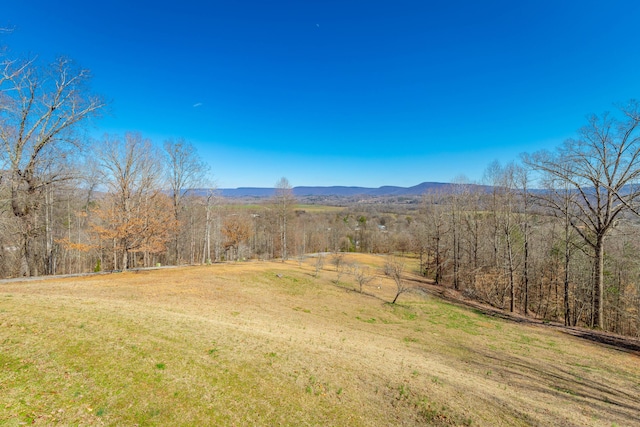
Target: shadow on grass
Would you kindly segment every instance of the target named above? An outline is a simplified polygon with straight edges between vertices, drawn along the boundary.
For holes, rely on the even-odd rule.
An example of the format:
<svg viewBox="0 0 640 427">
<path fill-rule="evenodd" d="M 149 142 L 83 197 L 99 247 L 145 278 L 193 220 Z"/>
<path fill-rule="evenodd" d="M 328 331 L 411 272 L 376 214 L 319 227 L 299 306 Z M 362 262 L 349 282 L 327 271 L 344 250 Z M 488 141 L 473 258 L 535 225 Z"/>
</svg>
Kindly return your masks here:
<svg viewBox="0 0 640 427">
<path fill-rule="evenodd" d="M 507 356 L 471 348 L 466 348 L 470 353 L 475 355 L 472 363 L 478 366 L 483 370 L 494 373 L 500 377 L 496 381 L 514 385 L 524 390 L 545 394 L 554 399 L 560 398 L 592 409 L 594 413 L 600 414 L 606 420 L 608 416 L 614 416 L 623 421 L 625 425 L 636 425 L 640 411 L 640 399 L 634 390 L 617 388 L 610 384 L 604 382 L 606 373 L 597 374 L 598 378 L 587 378 L 592 374 L 586 371 L 570 372 L 563 363 L 554 364 L 536 360 L 531 358 L 523 359 L 511 354 Z M 629 379 L 629 385 L 633 380 Z"/>
<path fill-rule="evenodd" d="M 561 332 L 586 340 L 617 349 L 621 351 L 633 354 L 640 356 L 640 340 L 629 337 L 601 331 L 574 326 L 566 326 L 560 323 L 531 318 L 515 313 L 510 313 L 500 309 L 486 305 L 478 301 L 466 299 L 454 290 L 443 286 L 434 285 L 430 280 L 422 278 L 413 277 L 413 278 L 406 279 L 416 284 L 415 289 L 427 295 L 433 295 L 454 304 L 463 307 L 472 308 L 476 313 L 517 323 L 532 325 L 555 329 Z"/>
</svg>

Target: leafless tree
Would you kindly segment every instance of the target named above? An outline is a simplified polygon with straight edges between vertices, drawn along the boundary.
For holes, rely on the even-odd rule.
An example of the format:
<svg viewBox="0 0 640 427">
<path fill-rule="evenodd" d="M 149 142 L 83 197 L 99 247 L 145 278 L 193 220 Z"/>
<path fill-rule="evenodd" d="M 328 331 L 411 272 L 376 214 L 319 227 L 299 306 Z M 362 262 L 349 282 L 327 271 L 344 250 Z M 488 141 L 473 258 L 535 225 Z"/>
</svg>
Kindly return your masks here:
<svg viewBox="0 0 640 427">
<path fill-rule="evenodd" d="M 465 291 L 468 295 L 475 295 L 477 277 L 481 269 L 481 253 L 484 248 L 483 228 L 482 226 L 483 212 L 481 207 L 482 191 L 473 185 L 465 194 L 465 207 L 462 213 L 463 230 L 463 234 L 467 243 L 465 247 L 467 262 L 468 282 Z"/>
<path fill-rule="evenodd" d="M 292 187 L 287 178 L 283 177 L 276 183 L 275 190 L 274 202 L 279 224 L 280 233 L 281 249 L 282 260 L 284 261 L 288 258 L 287 245 L 288 240 L 287 233 L 289 224 L 289 220 L 295 203 L 295 199 L 293 195 Z"/>
<path fill-rule="evenodd" d="M 371 274 L 368 267 L 359 265 L 354 265 L 354 276 L 358 285 L 360 294 L 363 292 L 363 287 L 372 281 L 376 277 Z"/>
<path fill-rule="evenodd" d="M 469 184 L 468 179 L 464 176 L 459 176 L 455 178 L 450 190 L 449 204 L 450 206 L 450 229 L 452 248 L 453 285 L 455 290 L 459 290 L 461 285 L 462 251 L 463 238 L 461 234 L 462 230 L 463 217 L 465 206 L 465 202 L 468 197 L 469 189 Z"/>
<path fill-rule="evenodd" d="M 106 105 L 102 99 L 91 94 L 87 87 L 89 76 L 88 70 L 76 67 L 69 59 L 60 59 L 48 67 L 39 67 L 35 60 L 21 61 L 5 59 L 0 65 L 0 142 L 2 146 L 1 159 L 10 190 L 11 213 L 19 225 L 19 240 L 23 275 L 38 275 L 33 249 L 33 244 L 40 231 L 36 222 L 37 213 L 42 204 L 46 190 L 55 184 L 73 177 L 72 171 L 66 167 L 74 157 L 83 142 L 77 132 L 80 125 L 96 115 Z"/>
<path fill-rule="evenodd" d="M 522 303 L 525 315 L 528 315 L 529 307 L 529 286 L 531 274 L 531 206 L 531 198 L 529 192 L 529 187 L 531 179 L 530 175 L 531 171 L 527 168 L 520 165 L 514 165 L 514 182 L 519 195 L 521 209 L 519 225 L 523 241 L 523 248 L 522 287 Z"/>
<path fill-rule="evenodd" d="M 341 278 L 344 273 L 346 268 L 346 264 L 344 254 L 339 252 L 335 252 L 337 253 L 334 253 L 331 260 L 334 265 L 335 266 L 337 275 L 336 276 L 336 284 L 339 284 Z"/>
<path fill-rule="evenodd" d="M 516 214 L 518 203 L 516 188 L 516 171 L 517 167 L 513 162 L 503 166 L 495 160 L 489 166 L 485 172 L 485 178 L 492 186 L 489 205 L 492 219 L 493 254 L 495 266 L 496 275 L 495 286 L 496 297 L 501 307 L 508 292 L 509 300 L 509 308 L 512 313 L 515 309 L 516 297 L 516 278 L 519 263 L 521 248 L 518 223 L 516 219 Z"/>
<path fill-rule="evenodd" d="M 444 194 L 433 192 L 426 195 L 423 201 L 426 215 L 426 223 L 428 227 L 427 236 L 428 259 L 426 264 L 425 275 L 430 276 L 432 271 L 435 284 L 442 284 L 448 262 L 448 251 L 444 240 L 449 232 L 449 219 L 441 206 L 446 198 Z"/>
<path fill-rule="evenodd" d="M 184 199 L 189 192 L 199 187 L 204 186 L 207 174 L 209 169 L 208 165 L 199 158 L 195 147 L 189 142 L 182 138 L 175 140 L 168 140 L 164 142 L 164 153 L 165 159 L 167 180 L 171 194 L 174 216 L 176 222 L 180 221 L 181 212 L 184 207 Z M 175 263 L 179 264 L 181 261 L 179 238 L 178 232 L 174 238 L 174 249 Z"/>
<path fill-rule="evenodd" d="M 325 255 L 321 253 L 318 253 L 314 264 L 315 270 L 315 277 L 318 277 L 320 271 L 324 266 L 325 259 Z"/>
<path fill-rule="evenodd" d="M 211 188 L 212 189 L 208 189 L 205 198 L 205 233 L 203 246 L 202 259 L 202 264 L 211 264 L 211 235 L 213 218 L 212 211 L 217 200 L 215 189 Z"/>
<path fill-rule="evenodd" d="M 406 283 L 403 279 L 403 275 L 405 267 L 404 263 L 398 259 L 392 258 L 388 258 L 385 264 L 384 269 L 385 273 L 393 279 L 396 285 L 396 293 L 394 298 L 391 304 L 395 304 L 399 296 L 404 293 L 408 292 L 410 288 L 408 287 Z"/>
<path fill-rule="evenodd" d="M 593 115 L 588 120 L 588 124 L 580 130 L 578 139 L 567 140 L 555 153 L 543 151 L 524 157 L 526 163 L 550 179 L 556 179 L 567 183 L 577 197 L 569 199 L 569 205 L 564 203 L 567 199 L 552 189 L 549 193 L 539 199 L 545 206 L 557 212 L 559 216 L 568 216 L 570 225 L 592 249 L 594 258 L 594 287 L 592 309 L 592 325 L 604 329 L 603 305 L 604 297 L 604 254 L 606 238 L 615 227 L 625 211 L 630 211 L 637 214 L 640 197 L 640 134 L 638 127 L 640 120 L 639 104 L 635 101 L 631 101 L 625 106 L 621 108 L 619 117 L 606 113 L 599 116 Z"/>
<path fill-rule="evenodd" d="M 332 256 L 331 263 L 335 266 L 336 270 L 337 271 L 338 271 L 343 267 L 344 263 L 344 254 L 339 252 L 335 252 Z"/>
</svg>

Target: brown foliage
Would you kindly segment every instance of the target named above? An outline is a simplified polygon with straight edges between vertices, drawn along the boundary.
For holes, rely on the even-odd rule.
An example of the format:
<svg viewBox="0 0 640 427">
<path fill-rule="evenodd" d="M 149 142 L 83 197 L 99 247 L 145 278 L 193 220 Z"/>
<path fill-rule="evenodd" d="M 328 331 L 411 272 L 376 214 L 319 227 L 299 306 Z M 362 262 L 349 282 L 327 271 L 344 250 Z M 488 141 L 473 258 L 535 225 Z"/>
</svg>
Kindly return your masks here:
<svg viewBox="0 0 640 427">
<path fill-rule="evenodd" d="M 225 219 L 221 230 L 225 240 L 224 246 L 226 250 L 230 250 L 231 252 L 230 257 L 233 257 L 233 251 L 235 250 L 237 256 L 238 246 L 249 238 L 250 234 L 250 224 L 247 219 L 237 215 L 231 215 Z"/>
<path fill-rule="evenodd" d="M 83 252 L 88 252 L 95 247 L 94 245 L 82 243 L 77 243 L 70 241 L 68 237 L 63 237 L 65 238 L 56 239 L 55 242 L 60 245 L 64 248 L 68 250 Z"/>
<path fill-rule="evenodd" d="M 117 196 L 107 196 L 93 213 L 92 229 L 98 241 L 98 245 L 109 248 L 113 247 L 113 241 L 118 251 L 160 253 L 166 250 L 167 243 L 178 226 L 178 222 L 174 219 L 171 207 L 171 202 L 168 197 L 158 192 L 154 192 L 141 198 L 129 212 L 123 211 L 117 202 Z"/>
</svg>

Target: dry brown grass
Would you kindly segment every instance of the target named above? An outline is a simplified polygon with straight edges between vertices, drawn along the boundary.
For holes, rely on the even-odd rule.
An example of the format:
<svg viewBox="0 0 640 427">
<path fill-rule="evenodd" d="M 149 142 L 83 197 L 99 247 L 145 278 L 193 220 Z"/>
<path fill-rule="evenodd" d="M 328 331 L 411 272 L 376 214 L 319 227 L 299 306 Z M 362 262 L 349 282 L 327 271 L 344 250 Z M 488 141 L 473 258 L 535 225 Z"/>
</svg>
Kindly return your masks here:
<svg viewBox="0 0 640 427">
<path fill-rule="evenodd" d="M 334 267 L 328 262 L 318 278 L 314 278 L 313 258 L 300 265 L 296 262 L 256 262 L 155 270 L 88 277 L 0 284 L 0 423 L 11 425 L 22 423 L 73 425 L 487 425 L 603 425 L 634 425 L 640 413 L 640 364 L 637 355 L 596 345 L 551 329 L 510 323 L 424 295 L 404 294 L 395 306 L 388 304 L 395 294 L 395 285 L 381 274 L 359 295 L 352 277 L 344 275 L 336 286 Z M 347 261 L 382 268 L 384 257 L 347 254 Z"/>
</svg>

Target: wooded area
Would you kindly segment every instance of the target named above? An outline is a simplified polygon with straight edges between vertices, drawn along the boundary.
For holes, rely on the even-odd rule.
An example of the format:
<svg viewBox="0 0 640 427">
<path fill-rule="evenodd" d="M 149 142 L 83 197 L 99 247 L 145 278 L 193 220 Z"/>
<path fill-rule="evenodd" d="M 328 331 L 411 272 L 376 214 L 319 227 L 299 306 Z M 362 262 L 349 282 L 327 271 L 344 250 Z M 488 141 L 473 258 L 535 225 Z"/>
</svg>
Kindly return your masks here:
<svg viewBox="0 0 640 427">
<path fill-rule="evenodd" d="M 107 135 L 96 141 L 84 136 L 83 127 L 99 114 L 106 103 L 87 89 L 88 72 L 63 59 L 48 67 L 34 61 L 3 60 L 0 81 L 0 139 L 2 143 L 0 277 L 10 277 L 87 272 L 169 264 L 204 263 L 229 260 L 291 258 L 319 252 L 358 252 L 414 255 L 420 259 L 421 273 L 440 285 L 449 286 L 468 296 L 513 312 L 636 336 L 640 336 L 640 259 L 638 211 L 640 160 L 638 103 L 631 102 L 616 113 L 592 117 L 576 137 L 554 151 L 524 155 L 520 163 L 488 165 L 482 187 L 459 178 L 447 191 L 425 194 L 418 204 L 361 203 L 334 209 L 307 210 L 296 206 L 288 179 L 279 179 L 272 199 L 255 205 L 243 205 L 221 199 L 207 181 L 208 167 L 187 140 L 164 141 L 162 146 L 134 132 L 123 135 Z"/>
</svg>

